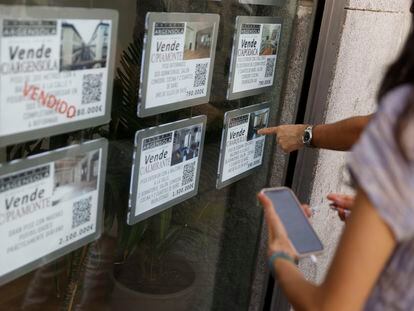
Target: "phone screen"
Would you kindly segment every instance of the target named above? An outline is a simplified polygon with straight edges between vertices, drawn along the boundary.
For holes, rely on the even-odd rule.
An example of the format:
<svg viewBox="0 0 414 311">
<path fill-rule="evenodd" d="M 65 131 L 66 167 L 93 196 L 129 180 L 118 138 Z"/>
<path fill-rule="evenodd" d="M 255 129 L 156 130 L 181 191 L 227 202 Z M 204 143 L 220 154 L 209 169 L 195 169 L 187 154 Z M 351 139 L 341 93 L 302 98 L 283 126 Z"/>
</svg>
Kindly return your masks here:
<svg viewBox="0 0 414 311">
<path fill-rule="evenodd" d="M 264 195 L 268 196 L 273 203 L 280 218 L 285 227 L 289 237 L 297 252 L 300 254 L 314 253 L 323 250 L 323 245 L 303 212 L 294 195 L 289 189 L 277 189 L 273 190 L 266 190 Z"/>
</svg>

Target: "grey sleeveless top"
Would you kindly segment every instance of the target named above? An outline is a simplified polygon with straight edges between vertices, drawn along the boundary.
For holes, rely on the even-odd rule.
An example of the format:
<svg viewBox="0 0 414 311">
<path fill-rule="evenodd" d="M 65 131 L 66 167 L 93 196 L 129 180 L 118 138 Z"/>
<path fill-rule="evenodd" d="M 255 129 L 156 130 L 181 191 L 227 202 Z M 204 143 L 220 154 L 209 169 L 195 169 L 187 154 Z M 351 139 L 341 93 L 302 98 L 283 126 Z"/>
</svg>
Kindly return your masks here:
<svg viewBox="0 0 414 311">
<path fill-rule="evenodd" d="M 365 306 L 365 310 L 414 310 L 414 160 L 412 156 L 414 152 L 414 117 L 410 122 L 403 135 L 403 141 L 406 149 L 411 157 L 411 161 L 406 161 L 401 154 L 394 136 L 394 128 L 399 116 L 406 106 L 408 97 L 413 90 L 412 86 L 405 85 L 396 89 L 385 96 L 378 110 L 350 154 L 348 164 L 351 172 L 357 184 L 364 190 L 380 216 L 392 231 L 397 241 L 397 247 L 382 272 Z"/>
</svg>

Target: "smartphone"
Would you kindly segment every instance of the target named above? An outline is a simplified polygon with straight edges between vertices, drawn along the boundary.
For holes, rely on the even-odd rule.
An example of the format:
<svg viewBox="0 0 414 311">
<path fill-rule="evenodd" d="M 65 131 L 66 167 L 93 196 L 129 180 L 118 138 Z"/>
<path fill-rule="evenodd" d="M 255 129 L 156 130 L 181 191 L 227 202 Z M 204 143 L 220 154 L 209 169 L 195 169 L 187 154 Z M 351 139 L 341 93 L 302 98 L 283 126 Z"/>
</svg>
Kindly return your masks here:
<svg viewBox="0 0 414 311">
<path fill-rule="evenodd" d="M 296 251 L 300 257 L 307 257 L 307 256 L 320 254 L 324 248 L 322 243 L 317 235 L 300 205 L 299 201 L 291 189 L 284 187 L 280 187 L 274 188 L 263 189 L 262 191 L 272 202 L 281 220 Z"/>
</svg>

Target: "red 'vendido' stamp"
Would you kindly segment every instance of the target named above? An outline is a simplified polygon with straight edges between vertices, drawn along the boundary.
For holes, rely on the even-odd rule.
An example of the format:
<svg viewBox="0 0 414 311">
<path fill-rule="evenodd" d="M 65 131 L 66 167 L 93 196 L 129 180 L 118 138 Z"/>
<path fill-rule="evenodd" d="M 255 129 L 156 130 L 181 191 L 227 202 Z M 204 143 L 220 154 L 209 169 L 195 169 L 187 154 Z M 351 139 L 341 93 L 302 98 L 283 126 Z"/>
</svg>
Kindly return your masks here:
<svg viewBox="0 0 414 311">
<path fill-rule="evenodd" d="M 76 114 L 76 107 L 68 104 L 65 100 L 57 98 L 57 97 L 34 85 L 29 85 L 26 81 L 23 91 L 23 96 L 30 99 L 38 102 L 42 105 L 50 109 L 52 109 L 61 114 L 66 116 L 68 118 L 73 118 Z"/>
</svg>

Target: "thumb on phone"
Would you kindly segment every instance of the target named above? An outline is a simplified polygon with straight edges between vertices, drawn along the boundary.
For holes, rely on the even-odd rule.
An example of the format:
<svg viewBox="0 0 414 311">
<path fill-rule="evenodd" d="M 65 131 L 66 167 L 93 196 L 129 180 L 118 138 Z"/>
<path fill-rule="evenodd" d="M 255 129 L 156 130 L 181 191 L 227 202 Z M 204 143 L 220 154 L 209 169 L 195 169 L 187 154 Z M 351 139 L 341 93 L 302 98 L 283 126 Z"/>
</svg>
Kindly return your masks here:
<svg viewBox="0 0 414 311">
<path fill-rule="evenodd" d="M 276 238 L 282 236 L 287 236 L 284 226 L 276 212 L 272 202 L 264 193 L 260 192 L 257 196 L 264 209 L 264 214 L 265 218 L 268 228 L 269 237 Z"/>
</svg>

